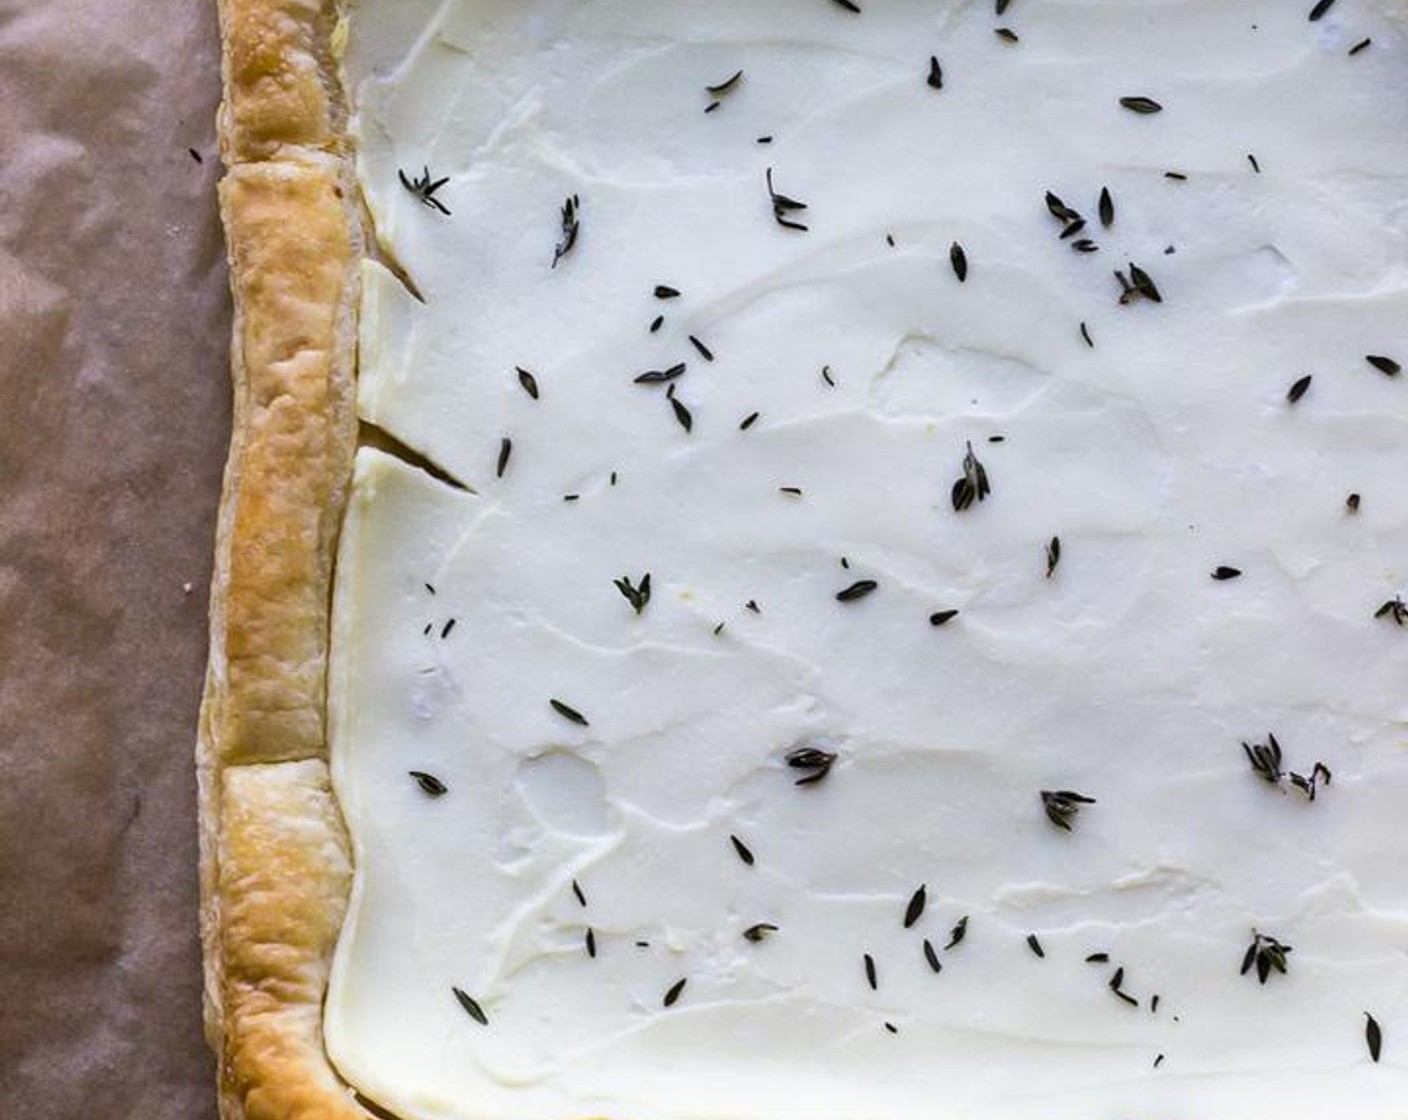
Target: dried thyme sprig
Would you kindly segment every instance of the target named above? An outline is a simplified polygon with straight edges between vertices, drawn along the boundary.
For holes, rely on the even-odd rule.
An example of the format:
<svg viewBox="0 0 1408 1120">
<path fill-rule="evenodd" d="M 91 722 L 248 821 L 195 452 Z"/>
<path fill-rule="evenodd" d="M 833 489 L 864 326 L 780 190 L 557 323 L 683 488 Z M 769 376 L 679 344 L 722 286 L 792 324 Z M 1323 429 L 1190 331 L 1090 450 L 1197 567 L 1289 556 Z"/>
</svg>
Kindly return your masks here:
<svg viewBox="0 0 1408 1120">
<path fill-rule="evenodd" d="M 766 182 L 775 220 L 780 227 L 805 232 L 810 228 L 806 225 L 793 219 L 787 215 L 808 209 L 807 204 L 783 194 L 774 189 L 773 170 L 770 166 L 766 172 Z"/>
<path fill-rule="evenodd" d="M 1387 618 L 1399 627 L 1403 627 L 1408 624 L 1408 606 L 1400 594 L 1382 604 L 1374 613 L 1374 618 L 1379 619 Z M 1357 503 L 1353 507 L 1357 509 Z"/>
<path fill-rule="evenodd" d="M 837 754 L 811 745 L 805 745 L 794 748 L 785 756 L 788 767 L 811 772 L 794 782 L 798 786 L 804 786 L 818 783 L 825 779 L 837 758 Z"/>
<path fill-rule="evenodd" d="M 651 575 L 648 571 L 640 579 L 639 584 L 633 586 L 629 576 L 624 576 L 614 580 L 614 585 L 631 606 L 638 616 L 643 612 L 651 597 Z"/>
<path fill-rule="evenodd" d="M 398 177 L 403 187 L 421 201 L 423 205 L 435 210 L 446 216 L 450 216 L 451 212 L 435 195 L 449 180 L 449 176 L 438 179 L 432 179 L 427 167 L 423 167 L 422 175 L 413 180 L 408 177 L 404 171 L 398 168 Z"/>
<path fill-rule="evenodd" d="M 1039 795 L 1047 817 L 1055 826 L 1065 831 L 1071 831 L 1073 822 L 1083 805 L 1096 803 L 1095 799 L 1071 790 L 1042 790 Z"/>
<path fill-rule="evenodd" d="M 1260 983 L 1264 985 L 1273 970 L 1284 975 L 1287 971 L 1287 955 L 1293 951 L 1292 946 L 1284 944 L 1276 938 L 1253 929 L 1253 941 L 1246 951 L 1241 965 L 1240 974 L 1245 975 L 1255 966 L 1256 974 Z"/>
<path fill-rule="evenodd" d="M 961 512 L 970 508 L 975 501 L 981 502 L 992 492 L 986 469 L 973 452 L 971 441 L 966 442 L 966 451 L 962 464 L 962 475 L 951 487 L 951 501 L 955 512 Z"/>
<path fill-rule="evenodd" d="M 580 232 L 580 198 L 575 194 L 566 199 L 562 205 L 560 218 L 561 224 L 561 238 L 555 249 L 552 268 L 556 268 L 559 261 L 568 255 L 576 246 Z"/>
</svg>

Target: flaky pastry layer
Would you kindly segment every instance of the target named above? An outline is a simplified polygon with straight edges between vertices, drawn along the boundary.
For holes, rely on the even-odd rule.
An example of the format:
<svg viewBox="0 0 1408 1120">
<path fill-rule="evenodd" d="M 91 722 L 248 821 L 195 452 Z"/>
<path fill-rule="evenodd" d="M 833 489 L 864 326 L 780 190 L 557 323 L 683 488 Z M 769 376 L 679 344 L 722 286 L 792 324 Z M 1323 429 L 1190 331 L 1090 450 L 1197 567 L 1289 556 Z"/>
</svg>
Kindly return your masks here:
<svg viewBox="0 0 1408 1120">
<path fill-rule="evenodd" d="M 220 511 L 211 605 L 210 652 L 198 743 L 206 1034 L 218 1057 L 220 1110 L 225 1120 L 343 1120 L 369 1116 L 329 1065 L 322 1042 L 322 1000 L 351 882 L 349 843 L 328 777 L 325 691 L 332 565 L 355 446 L 355 326 L 361 234 L 342 126 L 344 118 L 333 47 L 339 13 L 333 0 L 221 0 L 224 97 L 218 118 L 227 173 L 219 189 L 235 311 L 231 358 L 234 417 Z"/>
</svg>

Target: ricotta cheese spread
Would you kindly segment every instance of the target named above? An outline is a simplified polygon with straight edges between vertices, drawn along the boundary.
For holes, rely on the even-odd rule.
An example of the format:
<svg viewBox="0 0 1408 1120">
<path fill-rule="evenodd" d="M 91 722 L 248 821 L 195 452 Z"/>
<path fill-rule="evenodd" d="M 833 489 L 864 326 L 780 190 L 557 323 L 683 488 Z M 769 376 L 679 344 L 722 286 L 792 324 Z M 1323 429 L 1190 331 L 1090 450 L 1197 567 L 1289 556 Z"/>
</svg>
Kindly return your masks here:
<svg viewBox="0 0 1408 1120">
<path fill-rule="evenodd" d="M 346 53 L 360 181 L 381 251 L 365 268 L 359 407 L 376 445 L 360 452 L 333 605 L 332 760 L 358 872 L 324 1017 L 328 1053 L 355 1091 L 405 1120 L 1315 1120 L 1408 1117 L 1408 374 L 1408 7 L 1381 0 L 1011 0 L 567 0 L 359 0 L 350 10 Z"/>
</svg>

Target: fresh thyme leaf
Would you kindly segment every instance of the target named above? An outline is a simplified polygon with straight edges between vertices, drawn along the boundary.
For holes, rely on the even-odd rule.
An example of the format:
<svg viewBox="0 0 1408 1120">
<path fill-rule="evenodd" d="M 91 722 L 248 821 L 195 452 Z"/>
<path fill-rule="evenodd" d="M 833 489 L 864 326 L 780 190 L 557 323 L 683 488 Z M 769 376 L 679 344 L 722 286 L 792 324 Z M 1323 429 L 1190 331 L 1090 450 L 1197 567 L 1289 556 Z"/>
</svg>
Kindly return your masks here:
<svg viewBox="0 0 1408 1120">
<path fill-rule="evenodd" d="M 520 385 L 530 398 L 536 401 L 540 398 L 540 390 L 535 376 L 529 371 L 521 367 L 515 367 Z"/>
<path fill-rule="evenodd" d="M 1108 952 L 1096 952 L 1088 955 L 1085 959 L 1085 963 L 1107 963 L 1110 958 Z"/>
<path fill-rule="evenodd" d="M 869 987 L 873 990 L 878 990 L 878 979 L 876 965 L 874 960 L 870 953 L 866 953 L 863 958 L 866 977 Z"/>
<path fill-rule="evenodd" d="M 944 947 L 946 951 L 954 948 L 962 942 L 966 936 L 969 920 L 969 916 L 965 915 L 959 919 L 950 932 L 950 940 Z"/>
<path fill-rule="evenodd" d="M 903 928 L 908 929 L 914 926 L 920 919 L 924 912 L 927 900 L 926 885 L 921 885 L 912 895 L 906 908 L 903 920 Z"/>
<path fill-rule="evenodd" d="M 496 465 L 496 477 L 502 478 L 508 465 L 513 450 L 512 440 L 505 436 L 501 441 L 501 443 Z"/>
<path fill-rule="evenodd" d="M 760 414 L 756 411 L 751 413 L 741 421 L 739 427 L 741 431 L 746 431 L 754 425 L 759 418 Z"/>
<path fill-rule="evenodd" d="M 1358 42 L 1348 50 L 1348 55 L 1352 57 L 1367 49 L 1372 44 L 1372 39 L 1366 37 Z"/>
<path fill-rule="evenodd" d="M 962 512 L 970 508 L 975 501 L 982 502 L 991 491 L 986 470 L 973 452 L 971 441 L 966 443 L 966 452 L 962 465 L 963 476 L 953 484 L 951 491 L 951 501 L 955 512 Z"/>
<path fill-rule="evenodd" d="M 943 74 L 941 64 L 936 56 L 931 56 L 929 62 L 929 69 L 926 81 L 928 86 L 936 90 L 941 90 L 943 87 Z"/>
<path fill-rule="evenodd" d="M 1399 362 L 1389 357 L 1378 355 L 1366 355 L 1365 360 L 1377 370 L 1389 377 L 1395 377 L 1400 373 L 1402 368 Z"/>
<path fill-rule="evenodd" d="M 1028 935 L 1026 940 L 1028 946 L 1035 955 L 1039 958 L 1045 958 L 1045 952 L 1036 933 Z"/>
<path fill-rule="evenodd" d="M 794 782 L 798 787 L 818 783 L 825 779 L 838 756 L 834 753 L 814 746 L 807 745 L 794 748 L 786 756 L 786 761 L 789 767 L 812 772 Z"/>
<path fill-rule="evenodd" d="M 1006 42 L 1011 43 L 1016 43 L 1020 40 L 1018 34 L 1010 28 L 1006 27 L 995 28 L 993 33 Z"/>
<path fill-rule="evenodd" d="M 1254 967 L 1259 981 L 1264 986 L 1273 970 L 1286 975 L 1287 969 L 1287 955 L 1293 951 L 1292 947 L 1281 942 L 1276 938 L 1253 929 L 1253 940 L 1243 958 L 1240 974 L 1244 975 Z"/>
<path fill-rule="evenodd" d="M 748 866 L 754 866 L 755 862 L 755 856 L 745 843 L 735 835 L 730 835 L 729 839 L 741 861 Z"/>
<path fill-rule="evenodd" d="M 1126 109 L 1139 115 L 1149 115 L 1161 112 L 1164 108 L 1160 103 L 1151 98 L 1144 96 L 1127 96 L 1119 98 L 1119 104 Z"/>
<path fill-rule="evenodd" d="M 942 964 L 939 958 L 937 951 L 929 939 L 923 940 L 923 953 L 926 961 L 930 968 L 934 973 L 938 973 L 942 971 Z"/>
<path fill-rule="evenodd" d="M 1071 790 L 1042 790 L 1039 795 L 1046 814 L 1051 823 L 1065 831 L 1071 831 L 1073 822 L 1083 805 L 1095 804 L 1095 799 Z"/>
<path fill-rule="evenodd" d="M 448 792 L 448 788 L 439 778 L 426 772 L 413 770 L 407 773 L 416 781 L 423 792 L 434 799 L 442 796 Z"/>
<path fill-rule="evenodd" d="M 932 613 L 929 617 L 930 624 L 935 627 L 941 627 L 959 615 L 958 609 L 948 609 Z"/>
<path fill-rule="evenodd" d="M 559 261 L 570 253 L 576 246 L 580 231 L 580 219 L 579 215 L 580 205 L 579 197 L 574 194 L 566 199 L 561 208 L 561 239 L 555 248 L 552 268 L 556 268 Z"/>
<path fill-rule="evenodd" d="M 669 300 L 678 298 L 682 293 L 677 289 L 668 285 L 659 284 L 654 287 L 653 292 L 654 297 L 658 300 Z"/>
<path fill-rule="evenodd" d="M 1361 495 L 1356 492 L 1348 494 L 1346 501 L 1347 510 L 1352 513 L 1357 513 L 1360 508 L 1362 500 Z"/>
<path fill-rule="evenodd" d="M 860 6 L 852 0 L 832 0 L 836 4 L 849 12 L 856 14 L 860 14 L 861 10 Z"/>
<path fill-rule="evenodd" d="M 404 171 L 398 168 L 398 177 L 403 187 L 415 196 L 427 207 L 438 211 L 448 217 L 452 212 L 434 195 L 449 181 L 448 177 L 433 180 L 426 166 L 420 176 L 412 181 Z"/>
<path fill-rule="evenodd" d="M 960 283 L 966 282 L 969 267 L 965 251 L 961 245 L 955 241 L 950 247 L 950 261 L 954 272 Z"/>
<path fill-rule="evenodd" d="M 675 418 L 682 428 L 688 433 L 692 431 L 693 417 L 689 409 L 672 394 L 669 399 Z"/>
<path fill-rule="evenodd" d="M 1048 190 L 1045 195 L 1045 203 L 1051 215 L 1064 224 L 1082 220 L 1080 214 L 1068 206 L 1056 195 Z"/>
<path fill-rule="evenodd" d="M 678 1001 L 686 986 L 687 982 L 687 978 L 681 978 L 667 990 L 663 998 L 662 1003 L 665 1008 L 671 1007 Z"/>
<path fill-rule="evenodd" d="M 1086 322 L 1082 321 L 1080 324 L 1080 333 L 1087 346 L 1093 349 L 1095 345 L 1093 339 Z"/>
<path fill-rule="evenodd" d="M 651 575 L 647 572 L 642 576 L 638 585 L 632 585 L 630 578 L 626 575 L 613 581 L 615 586 L 631 605 L 637 615 L 641 614 L 650 600 L 651 594 Z"/>
<path fill-rule="evenodd" d="M 584 727 L 589 726 L 589 722 L 580 712 L 556 698 L 550 698 L 549 702 L 551 707 L 560 715 L 571 722 Z"/>
<path fill-rule="evenodd" d="M 1319 0 L 1309 12 L 1308 19 L 1311 22 L 1319 21 L 1326 14 L 1337 0 Z"/>
<path fill-rule="evenodd" d="M 1380 1061 L 1382 1046 L 1382 1029 L 1372 1014 L 1365 1012 L 1366 1023 L 1365 1032 L 1366 1042 L 1371 1059 L 1375 1064 Z"/>
<path fill-rule="evenodd" d="M 1403 597 L 1399 595 L 1383 603 L 1374 613 L 1375 619 L 1388 618 L 1399 627 L 1408 626 L 1408 605 L 1404 602 Z"/>
<path fill-rule="evenodd" d="M 712 362 L 716 359 L 714 353 L 696 336 L 692 334 L 688 336 L 689 341 L 700 355 L 708 362 Z"/>
<path fill-rule="evenodd" d="M 995 13 L 998 17 L 1003 16 L 1010 5 L 1011 0 L 995 0 Z"/>
<path fill-rule="evenodd" d="M 1135 1007 L 1139 1007 L 1139 1001 L 1134 997 L 1123 991 L 1124 967 L 1119 967 L 1108 982 L 1108 986 L 1114 994 L 1124 1002 Z"/>
<path fill-rule="evenodd" d="M 594 959 L 597 954 L 594 930 L 589 927 L 585 930 L 584 942 L 586 950 L 589 957 Z"/>
<path fill-rule="evenodd" d="M 1260 174 L 1261 171 L 1259 163 L 1254 154 L 1248 152 L 1247 159 L 1255 174 Z"/>
<path fill-rule="evenodd" d="M 1046 546 L 1046 577 L 1049 581 L 1060 563 L 1061 555 L 1061 543 L 1058 536 L 1053 536 Z"/>
<path fill-rule="evenodd" d="M 458 987 L 452 987 L 452 992 L 462 1008 L 475 1020 L 483 1026 L 487 1026 L 489 1022 L 488 1018 L 478 1001 Z"/>
<path fill-rule="evenodd" d="M 1241 569 L 1235 567 L 1224 565 L 1220 565 L 1210 573 L 1210 578 L 1216 581 L 1222 582 L 1237 579 L 1243 574 Z"/>
<path fill-rule="evenodd" d="M 784 228 L 806 232 L 809 227 L 788 217 L 788 214 L 807 209 L 807 204 L 780 193 L 775 189 L 773 179 L 773 170 L 770 166 L 766 172 L 766 182 L 776 223 Z"/>
<path fill-rule="evenodd" d="M 714 85 L 706 86 L 706 90 L 711 96 L 720 97 L 730 93 L 744 77 L 744 71 L 740 69 L 723 81 Z"/>
<path fill-rule="evenodd" d="M 587 899 L 578 881 L 574 878 L 571 883 L 571 887 L 574 895 L 580 905 L 584 908 L 587 906 Z"/>
<path fill-rule="evenodd" d="M 779 931 L 779 927 L 771 923 L 763 922 L 754 925 L 743 931 L 743 937 L 750 942 L 761 942 L 774 933 Z"/>
<path fill-rule="evenodd" d="M 1101 190 L 1098 203 L 1098 213 L 1102 226 L 1108 228 L 1113 224 L 1115 216 L 1115 209 L 1113 199 L 1108 187 L 1104 186 Z"/>
<path fill-rule="evenodd" d="M 1161 294 L 1148 273 L 1131 262 L 1129 266 L 1130 283 L 1134 291 L 1153 302 L 1158 303 L 1162 302 Z"/>
<path fill-rule="evenodd" d="M 636 376 L 633 380 L 634 384 L 646 385 L 667 383 L 675 380 L 684 375 L 687 370 L 687 363 L 680 362 L 664 370 L 650 370 Z"/>
<path fill-rule="evenodd" d="M 1314 376 L 1307 374 L 1296 380 L 1291 386 L 1287 394 L 1287 401 L 1291 404 L 1296 404 L 1303 398 L 1310 387 Z"/>
<path fill-rule="evenodd" d="M 838 602 L 851 602 L 866 597 L 879 588 L 876 580 L 864 579 L 856 582 L 836 593 L 835 597 Z"/>
<path fill-rule="evenodd" d="M 1265 744 L 1241 742 L 1242 747 L 1250 765 L 1257 774 L 1270 784 L 1278 784 L 1282 776 L 1281 764 L 1283 756 L 1281 748 L 1274 735 L 1269 733 Z"/>
<path fill-rule="evenodd" d="M 1309 801 L 1314 802 L 1316 798 L 1319 784 L 1323 781 L 1324 785 L 1330 785 L 1333 778 L 1332 773 L 1324 763 L 1317 761 L 1314 765 L 1309 777 L 1293 772 L 1288 773 L 1288 777 L 1292 785 L 1306 795 Z"/>
</svg>

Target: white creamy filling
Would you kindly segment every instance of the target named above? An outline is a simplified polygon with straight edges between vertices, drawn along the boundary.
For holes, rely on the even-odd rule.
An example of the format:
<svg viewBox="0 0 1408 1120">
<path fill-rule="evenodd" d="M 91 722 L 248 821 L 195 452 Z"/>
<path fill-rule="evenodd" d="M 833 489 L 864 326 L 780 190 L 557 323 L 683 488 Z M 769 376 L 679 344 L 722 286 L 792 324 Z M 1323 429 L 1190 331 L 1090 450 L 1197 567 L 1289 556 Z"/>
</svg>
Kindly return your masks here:
<svg viewBox="0 0 1408 1120">
<path fill-rule="evenodd" d="M 361 453 L 334 606 L 333 763 L 359 870 L 324 1020 L 331 1057 L 354 1087 L 407 1120 L 862 1120 L 1381 1119 L 1408 1109 L 1407 630 L 1374 612 L 1408 585 L 1408 375 L 1388 376 L 1366 354 L 1408 360 L 1408 71 L 1403 8 L 1386 0 L 1340 0 L 1317 22 L 1285 0 L 1015 0 L 999 20 L 988 3 L 863 0 L 858 15 L 832 0 L 362 0 L 350 17 L 361 179 L 383 246 L 426 302 L 378 264 L 366 266 L 361 413 L 473 489 L 461 492 L 375 450 Z M 1335 777 L 1315 798 L 1257 778 L 1240 747 L 1274 732 L 1296 772 L 1323 760 Z M 1237 975 L 1254 927 L 1292 946 L 1286 975 Z M 784 756 L 801 743 L 838 755 L 824 781 L 799 788 Z M 960 513 L 951 498 L 970 441 L 993 492 Z M 1042 814 L 1041 789 L 1094 796 L 1065 834 Z M 1151 277 L 1163 301 L 1116 302 L 1131 261 Z M 553 269 L 562 203 L 579 197 L 579 238 Z M 1087 227 L 1064 241 L 1046 192 L 1083 214 Z M 648 574 L 653 594 L 639 615 L 614 581 Z M 765 179 L 808 206 L 776 222 Z M 685 363 L 673 397 L 635 376 Z M 401 185 L 427 171 L 446 216 Z M 1384 1028 L 1382 1062 L 1368 1057 L 1365 1011 Z M 927 906 L 908 930 L 905 909 L 921 884 Z M 1119 102 L 1152 97 L 1164 111 L 1141 115 Z M 844 603 L 836 595 L 861 580 L 876 590 Z"/>
</svg>

